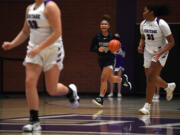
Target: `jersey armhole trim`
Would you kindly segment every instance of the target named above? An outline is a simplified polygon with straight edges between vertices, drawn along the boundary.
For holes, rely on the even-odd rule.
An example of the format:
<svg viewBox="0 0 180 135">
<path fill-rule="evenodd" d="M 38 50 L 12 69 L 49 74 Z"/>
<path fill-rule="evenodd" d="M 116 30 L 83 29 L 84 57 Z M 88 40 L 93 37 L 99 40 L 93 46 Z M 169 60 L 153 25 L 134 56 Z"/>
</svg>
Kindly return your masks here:
<svg viewBox="0 0 180 135">
<path fill-rule="evenodd" d="M 45 2 L 45 6 L 49 1 L 53 1 L 51 0 L 45 0 L 44 4 Z"/>
</svg>

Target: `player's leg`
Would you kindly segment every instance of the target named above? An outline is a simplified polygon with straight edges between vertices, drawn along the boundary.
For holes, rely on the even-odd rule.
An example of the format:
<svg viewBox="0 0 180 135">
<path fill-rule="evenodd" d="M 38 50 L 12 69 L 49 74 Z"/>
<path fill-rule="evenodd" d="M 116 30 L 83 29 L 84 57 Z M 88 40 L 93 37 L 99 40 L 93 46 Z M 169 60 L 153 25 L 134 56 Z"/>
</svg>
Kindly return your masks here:
<svg viewBox="0 0 180 135">
<path fill-rule="evenodd" d="M 118 92 L 117 96 L 119 99 L 122 95 L 121 94 L 121 83 L 122 85 L 121 81 L 119 84 L 118 82 L 118 86 L 117 89 L 118 87 Z M 118 72 L 118 76 L 120 76 L 121 78 L 122 74 L 122 69 L 118 69 L 120 70 L 116 72 Z"/>
<path fill-rule="evenodd" d="M 110 93 L 108 95 L 109 98 L 112 98 L 114 93 L 114 85 L 116 84 L 109 82 L 110 89 Z"/>
<path fill-rule="evenodd" d="M 147 90 L 148 79 L 149 73 L 150 68 L 153 55 L 148 52 L 145 50 L 144 51 L 144 65 L 143 65 L 145 70 L 146 82 L 146 99 L 148 97 L 149 99 L 149 94 L 150 96 L 151 92 L 154 94 L 153 90 L 151 91 L 150 92 L 148 88 Z M 150 114 L 150 108 L 151 104 L 145 102 L 145 105 L 140 109 L 137 111 L 140 112 L 142 114 Z"/>
<path fill-rule="evenodd" d="M 108 79 L 108 81 L 110 81 L 112 83 L 122 83 L 123 85 L 124 86 L 130 89 L 131 90 L 132 89 L 132 85 L 131 84 L 128 80 L 128 76 L 125 74 L 124 73 L 121 77 L 117 75 L 111 74 Z"/>
<path fill-rule="evenodd" d="M 166 92 L 166 98 L 168 101 L 172 100 L 173 96 L 173 93 L 176 87 L 176 84 L 174 82 L 170 83 L 168 83 L 165 81 L 159 76 L 157 78 L 156 85 L 162 88 L 164 88 L 164 89 Z"/>
<path fill-rule="evenodd" d="M 158 62 L 151 62 L 151 65 L 149 69 L 148 70 L 147 72 L 146 70 L 146 80 L 147 84 L 146 91 L 146 102 L 143 108 L 142 108 L 138 111 L 143 114 L 150 114 L 150 109 L 152 101 L 153 96 L 158 85 L 159 84 L 161 84 L 161 86 L 166 87 L 167 87 L 167 83 L 163 80 L 161 80 L 163 79 L 159 80 L 159 75 L 162 69 L 162 67 L 160 63 L 159 64 L 159 60 Z"/>
<path fill-rule="evenodd" d="M 168 101 L 172 100 L 173 96 L 173 93 L 176 87 L 176 86 L 175 82 L 168 83 L 163 80 L 160 76 L 161 75 L 159 75 L 156 82 L 157 86 L 161 87 L 162 89 L 163 87 L 166 92 L 166 98 Z M 168 52 L 164 53 L 164 54 L 160 56 L 159 60 L 159 64 L 163 67 L 164 67 L 168 57 Z"/>
<path fill-rule="evenodd" d="M 50 95 L 55 96 L 67 95 L 68 98 L 70 102 L 73 109 L 77 108 L 79 105 L 79 96 L 77 94 L 77 89 L 75 85 L 74 84 L 70 84 L 68 87 L 61 83 L 58 83 L 60 74 L 60 71 L 57 65 L 56 64 L 51 67 L 53 68 L 51 68 L 47 71 L 45 73 L 46 86 L 47 90 Z"/>
<path fill-rule="evenodd" d="M 113 72 L 112 68 L 111 68 L 108 66 L 107 66 L 103 68 L 101 75 L 100 91 L 99 97 L 96 98 L 92 100 L 92 102 L 100 107 L 103 107 L 103 102 L 105 94 L 107 90 L 107 85 L 109 76 L 113 74 Z"/>
<path fill-rule="evenodd" d="M 26 132 L 30 132 L 34 131 L 41 130 L 41 128 L 38 115 L 39 105 L 39 100 L 37 88 L 37 85 L 39 77 L 42 71 L 42 67 L 36 64 L 27 63 L 26 66 L 26 78 L 25 82 L 26 92 L 26 97 L 28 105 L 28 106 L 30 113 L 30 117 L 29 124 L 28 124 L 23 127 L 23 131 Z"/>
<path fill-rule="evenodd" d="M 150 68 L 149 68 L 147 73 L 146 71 L 146 86 L 147 84 L 146 89 L 146 102 L 144 106 L 138 111 L 142 114 L 143 114 L 147 115 L 150 114 L 150 109 L 152 101 L 152 98 L 154 94 L 156 87 L 155 83 L 156 69 L 155 70 L 156 65 L 155 67 L 156 63 L 155 65 L 154 62 L 152 62 Z"/>
<path fill-rule="evenodd" d="M 108 95 L 109 98 L 112 98 L 114 94 L 114 86 L 115 84 L 113 83 L 109 83 L 110 87 L 110 93 Z"/>
</svg>

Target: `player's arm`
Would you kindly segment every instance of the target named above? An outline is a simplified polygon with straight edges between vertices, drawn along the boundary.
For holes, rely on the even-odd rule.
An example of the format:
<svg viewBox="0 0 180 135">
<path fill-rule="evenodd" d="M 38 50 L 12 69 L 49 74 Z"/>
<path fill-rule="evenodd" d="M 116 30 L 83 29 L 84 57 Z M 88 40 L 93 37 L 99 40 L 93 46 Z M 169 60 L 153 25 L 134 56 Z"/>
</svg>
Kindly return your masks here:
<svg viewBox="0 0 180 135">
<path fill-rule="evenodd" d="M 145 38 L 144 34 L 141 34 L 141 38 L 138 46 L 138 51 L 139 53 L 143 53 L 145 42 Z"/>
<path fill-rule="evenodd" d="M 166 38 L 168 42 L 168 44 L 158 53 L 161 55 L 166 52 L 170 50 L 172 49 L 170 48 L 173 48 L 175 44 L 175 41 L 173 35 L 172 34 L 166 37 Z"/>
<path fill-rule="evenodd" d="M 47 3 L 45 10 L 45 15 L 47 18 L 49 22 L 52 29 L 52 31 L 51 35 L 38 46 L 37 46 L 40 51 L 45 48 L 49 46 L 55 42 L 62 34 L 62 29 L 61 14 L 59 7 L 57 6 L 55 2 L 51 1 Z"/>
<path fill-rule="evenodd" d="M 174 38 L 171 32 L 169 25 L 163 20 L 162 21 L 161 19 L 160 24 L 159 26 L 163 34 L 166 38 L 168 42 L 166 46 L 161 50 L 159 52 L 158 51 L 156 55 L 159 55 L 160 56 L 171 49 L 172 48 L 174 47 L 175 43 Z"/>
<path fill-rule="evenodd" d="M 92 39 L 90 49 L 91 52 L 96 52 L 97 53 L 98 52 L 97 41 L 97 36 L 96 36 Z"/>
<path fill-rule="evenodd" d="M 26 20 L 27 14 L 29 9 L 29 5 L 26 9 L 26 13 L 25 18 L 24 25 L 22 29 L 16 37 L 10 42 L 4 42 L 2 46 L 4 50 L 9 50 L 15 47 L 20 45 L 22 43 L 29 37 L 29 33 L 30 33 L 29 27 Z"/>
</svg>

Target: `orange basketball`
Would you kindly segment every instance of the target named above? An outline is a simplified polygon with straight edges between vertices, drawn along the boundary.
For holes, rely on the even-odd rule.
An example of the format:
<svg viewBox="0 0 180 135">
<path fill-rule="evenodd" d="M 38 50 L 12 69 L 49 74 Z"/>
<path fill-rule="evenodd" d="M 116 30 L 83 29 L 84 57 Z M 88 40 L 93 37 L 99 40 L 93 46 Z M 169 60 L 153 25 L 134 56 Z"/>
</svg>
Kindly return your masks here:
<svg viewBox="0 0 180 135">
<path fill-rule="evenodd" d="M 121 48 L 121 44 L 119 40 L 114 39 L 110 41 L 108 45 L 109 50 L 112 52 L 116 52 Z"/>
</svg>

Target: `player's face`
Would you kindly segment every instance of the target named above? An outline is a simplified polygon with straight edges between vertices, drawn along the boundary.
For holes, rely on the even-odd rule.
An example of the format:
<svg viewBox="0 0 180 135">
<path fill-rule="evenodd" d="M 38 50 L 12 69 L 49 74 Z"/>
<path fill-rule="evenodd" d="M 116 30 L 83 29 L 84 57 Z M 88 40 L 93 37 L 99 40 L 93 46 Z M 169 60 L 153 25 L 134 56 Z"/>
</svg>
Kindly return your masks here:
<svg viewBox="0 0 180 135">
<path fill-rule="evenodd" d="M 110 27 L 109 23 L 105 20 L 102 20 L 100 24 L 100 28 L 102 32 L 108 31 Z"/>
<path fill-rule="evenodd" d="M 145 7 L 143 13 L 144 20 L 145 19 L 147 19 L 149 15 L 149 9 L 148 11 L 147 7 Z"/>
</svg>

